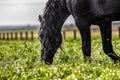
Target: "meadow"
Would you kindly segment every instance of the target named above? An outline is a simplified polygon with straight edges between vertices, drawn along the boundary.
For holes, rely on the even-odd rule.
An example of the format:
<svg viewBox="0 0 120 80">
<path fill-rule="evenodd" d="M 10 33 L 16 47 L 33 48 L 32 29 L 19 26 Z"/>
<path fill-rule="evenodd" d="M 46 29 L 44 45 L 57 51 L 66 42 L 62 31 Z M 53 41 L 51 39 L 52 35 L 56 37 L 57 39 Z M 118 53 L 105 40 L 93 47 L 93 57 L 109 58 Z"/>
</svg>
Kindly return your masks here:
<svg viewBox="0 0 120 80">
<path fill-rule="evenodd" d="M 79 36 L 75 41 L 73 38 L 69 37 L 64 40 L 63 41 L 62 45 L 63 51 L 60 49 L 59 48 L 54 58 L 54 60 L 53 65 L 47 65 L 43 63 L 40 62 L 40 45 L 39 40 L 29 41 L 19 41 L 21 40 L 15 41 L 0 41 L 0 80 L 120 80 L 120 63 L 114 64 L 110 58 L 106 55 L 104 53 L 102 49 L 101 39 L 98 32 L 94 35 L 93 33 L 92 40 L 92 61 L 90 62 L 84 62 L 83 57 L 83 55 L 81 49 L 81 39 Z M 114 50 L 116 53 L 116 54 L 120 56 L 120 40 L 115 33 L 113 37 L 113 42 Z"/>
</svg>

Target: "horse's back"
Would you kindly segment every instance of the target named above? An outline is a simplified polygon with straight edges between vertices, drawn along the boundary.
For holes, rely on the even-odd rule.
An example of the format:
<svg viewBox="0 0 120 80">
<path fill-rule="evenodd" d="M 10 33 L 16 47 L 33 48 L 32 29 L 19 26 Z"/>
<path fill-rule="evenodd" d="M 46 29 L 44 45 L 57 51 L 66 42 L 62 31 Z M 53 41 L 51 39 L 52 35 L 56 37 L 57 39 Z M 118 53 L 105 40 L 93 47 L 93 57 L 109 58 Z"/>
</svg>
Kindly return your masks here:
<svg viewBox="0 0 120 80">
<path fill-rule="evenodd" d="M 120 1 L 118 0 L 90 0 L 90 6 L 93 13 L 98 16 L 106 15 L 118 13 L 120 12 Z"/>
<path fill-rule="evenodd" d="M 90 15 L 91 13 L 95 15 L 96 16 L 102 16 L 111 14 L 120 13 L 120 0 L 66 0 L 67 6 L 70 12 L 71 13 L 78 14 L 79 12 L 80 16 L 82 14 L 87 14 L 89 12 Z"/>
</svg>

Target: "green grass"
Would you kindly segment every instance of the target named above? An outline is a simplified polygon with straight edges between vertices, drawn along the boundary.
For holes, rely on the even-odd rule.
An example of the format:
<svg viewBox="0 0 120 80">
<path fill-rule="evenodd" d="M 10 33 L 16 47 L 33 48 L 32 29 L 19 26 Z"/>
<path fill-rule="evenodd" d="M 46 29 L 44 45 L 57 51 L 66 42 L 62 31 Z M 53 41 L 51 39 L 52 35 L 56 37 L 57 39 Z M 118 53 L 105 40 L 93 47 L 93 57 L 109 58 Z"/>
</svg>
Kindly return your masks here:
<svg viewBox="0 0 120 80">
<path fill-rule="evenodd" d="M 63 40 L 63 42 L 62 47 L 64 51 L 63 51 L 59 49 L 55 55 L 53 65 L 48 66 L 43 63 L 40 62 L 40 44 L 38 40 L 32 41 L 0 41 L 0 80 L 120 80 L 120 63 L 114 64 L 110 58 L 104 54 L 103 50 L 102 49 L 101 41 L 100 37 L 94 37 L 96 38 L 92 38 L 92 59 L 91 63 L 83 61 L 83 55 L 81 49 L 81 39 L 77 38 L 79 39 L 74 40 L 70 38 Z M 113 38 L 113 44 L 115 52 L 120 56 L 120 39 L 116 38 Z"/>
</svg>

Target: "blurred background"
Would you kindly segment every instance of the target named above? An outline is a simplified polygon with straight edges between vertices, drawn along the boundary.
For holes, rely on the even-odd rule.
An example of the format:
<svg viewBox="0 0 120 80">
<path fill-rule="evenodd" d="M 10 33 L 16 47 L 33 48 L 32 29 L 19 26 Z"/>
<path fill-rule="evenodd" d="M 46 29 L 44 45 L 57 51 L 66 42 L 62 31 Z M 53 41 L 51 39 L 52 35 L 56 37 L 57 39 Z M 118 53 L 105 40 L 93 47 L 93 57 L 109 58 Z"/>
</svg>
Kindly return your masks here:
<svg viewBox="0 0 120 80">
<path fill-rule="evenodd" d="M 43 14 L 43 10 L 47 1 L 48 0 L 0 0 L 0 27 L 10 26 L 12 27 L 16 25 L 17 27 L 21 25 L 21 27 L 24 26 L 24 28 L 26 24 L 26 26 L 30 25 L 28 26 L 32 25 L 36 25 L 36 26 L 40 24 L 38 21 L 38 16 L 39 14 Z M 66 23 L 73 23 L 73 19 L 71 16 L 67 21 Z"/>
<path fill-rule="evenodd" d="M 17 40 L 17 35 L 19 38 L 19 36 L 21 37 L 25 35 L 28 36 L 28 34 L 30 34 L 34 36 L 38 37 L 38 31 L 40 26 L 40 22 L 38 20 L 38 16 L 42 14 L 43 14 L 43 12 L 45 5 L 47 1 L 48 0 L 0 0 L 0 39 L 1 39 L 5 40 L 3 39 L 16 38 Z M 75 26 L 74 21 L 71 15 L 66 21 L 64 24 L 64 28 L 72 28 L 73 33 L 75 33 L 72 35 L 76 35 L 77 32 L 79 32 L 78 29 L 76 33 L 76 29 L 74 31 Z M 65 34 L 67 33 L 63 31 L 63 36 L 67 35 Z M 119 25 L 118 21 L 116 24 L 115 22 L 115 25 Z M 92 24 L 92 28 L 96 28 L 95 24 L 94 27 L 93 26 Z M 93 29 L 95 30 L 98 32 L 98 27 L 97 29 Z M 70 31 L 69 29 L 68 31 Z"/>
<path fill-rule="evenodd" d="M 7 40 L 5 39 L 10 40 L 15 39 L 15 40 L 19 38 L 20 40 L 21 38 L 21 40 L 25 38 L 26 39 L 30 38 L 33 39 L 33 37 L 39 38 L 38 37 L 38 33 L 40 25 L 40 22 L 38 20 L 38 16 L 44 13 L 43 12 L 43 11 L 45 7 L 46 3 L 49 0 L 0 0 L 0 40 Z M 71 15 L 66 21 L 64 25 L 64 26 L 69 27 L 73 27 L 74 23 L 74 21 Z"/>
</svg>

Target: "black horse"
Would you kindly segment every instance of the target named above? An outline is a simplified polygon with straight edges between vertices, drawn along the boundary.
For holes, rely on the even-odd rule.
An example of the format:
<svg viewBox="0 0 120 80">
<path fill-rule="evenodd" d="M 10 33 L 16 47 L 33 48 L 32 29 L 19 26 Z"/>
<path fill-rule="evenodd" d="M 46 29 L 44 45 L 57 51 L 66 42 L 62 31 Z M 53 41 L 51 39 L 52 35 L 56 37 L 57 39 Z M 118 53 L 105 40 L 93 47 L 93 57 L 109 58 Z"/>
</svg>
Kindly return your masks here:
<svg viewBox="0 0 120 80">
<path fill-rule="evenodd" d="M 52 64 L 53 60 L 53 58 L 58 48 L 61 47 L 62 40 L 61 29 L 63 24 L 68 16 L 72 15 L 74 18 L 76 24 L 81 34 L 82 40 L 82 48 L 85 60 L 87 58 L 89 59 L 91 55 L 91 37 L 90 28 L 91 24 L 94 24 L 99 26 L 100 28 L 102 39 L 103 49 L 106 54 L 115 62 L 120 61 L 120 57 L 118 56 L 114 53 L 111 41 L 111 22 L 114 20 L 119 20 L 120 16 L 120 1 L 118 0 L 48 0 L 48 1 L 45 8 L 44 13 L 42 17 L 40 15 L 39 17 L 40 23 L 41 21 L 40 33 L 41 49 L 41 60 L 46 62 Z"/>
</svg>

